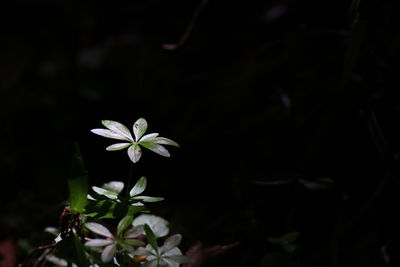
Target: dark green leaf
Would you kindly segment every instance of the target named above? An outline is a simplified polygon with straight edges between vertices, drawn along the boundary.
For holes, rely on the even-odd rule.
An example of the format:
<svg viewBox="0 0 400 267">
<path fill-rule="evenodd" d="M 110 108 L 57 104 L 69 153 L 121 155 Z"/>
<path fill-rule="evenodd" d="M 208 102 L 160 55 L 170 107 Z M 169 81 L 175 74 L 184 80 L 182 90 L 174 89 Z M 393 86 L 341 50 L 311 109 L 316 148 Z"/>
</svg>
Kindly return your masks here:
<svg viewBox="0 0 400 267">
<path fill-rule="evenodd" d="M 127 253 L 123 253 L 121 254 L 117 254 L 117 258 L 118 262 L 121 266 L 128 267 L 138 267 L 143 266 L 139 263 L 136 263 L 136 262 L 132 260 L 133 259 L 126 254 Z"/>
<path fill-rule="evenodd" d="M 292 244 L 296 242 L 299 236 L 299 232 L 292 232 L 283 235 L 279 237 L 273 238 L 268 238 L 268 241 L 272 243 L 272 244 L 283 245 Z"/>
<path fill-rule="evenodd" d="M 289 257 L 289 255 L 282 253 L 277 253 L 273 252 L 275 253 L 270 253 L 268 254 L 262 259 L 260 267 L 287 267 L 292 266 Z"/>
<path fill-rule="evenodd" d="M 73 236 L 74 240 L 74 252 L 76 260 L 77 265 L 80 266 L 89 266 L 89 263 L 87 258 L 85 254 L 85 249 L 80 239 L 75 232 Z"/>
<path fill-rule="evenodd" d="M 144 227 L 145 232 L 148 243 L 153 247 L 153 249 L 157 251 L 158 249 L 157 239 L 155 235 L 149 226 L 146 224 Z"/>
<path fill-rule="evenodd" d="M 78 144 L 74 144 L 71 162 L 69 180 L 68 178 L 69 196 L 69 204 L 72 211 L 77 212 L 83 212 L 87 201 L 88 185 L 87 172 L 84 166 L 82 158 Z"/>
<path fill-rule="evenodd" d="M 127 215 L 129 210 L 129 208 L 128 203 L 124 202 L 120 203 L 116 203 L 115 208 L 113 212 L 113 215 L 117 218 L 121 218 Z"/>
<path fill-rule="evenodd" d="M 86 207 L 86 211 L 84 214 L 89 217 L 102 218 L 114 218 L 113 212 L 115 208 L 116 204 L 109 200 L 102 200 L 98 201 L 91 201 Z"/>
<path fill-rule="evenodd" d="M 118 223 L 117 230 L 117 235 L 119 235 L 123 232 L 131 225 L 133 220 L 133 216 L 131 215 L 127 215 Z"/>
<path fill-rule="evenodd" d="M 165 199 L 161 197 L 156 197 L 142 196 L 138 196 L 136 197 L 131 198 L 131 200 L 136 200 L 144 202 L 157 202 L 162 201 Z"/>
</svg>

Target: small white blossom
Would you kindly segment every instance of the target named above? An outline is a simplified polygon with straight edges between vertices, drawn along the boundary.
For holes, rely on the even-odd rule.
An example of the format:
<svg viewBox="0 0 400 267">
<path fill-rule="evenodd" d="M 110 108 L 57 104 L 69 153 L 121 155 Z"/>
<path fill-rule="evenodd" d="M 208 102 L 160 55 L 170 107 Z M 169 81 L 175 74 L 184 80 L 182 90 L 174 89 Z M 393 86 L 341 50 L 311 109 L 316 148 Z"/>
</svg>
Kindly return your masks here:
<svg viewBox="0 0 400 267">
<path fill-rule="evenodd" d="M 135 251 L 135 256 L 145 256 L 147 261 L 142 267 L 179 267 L 183 263 L 192 263 L 193 259 L 187 256 L 183 255 L 179 248 L 177 247 L 181 241 L 182 236 L 180 234 L 176 234 L 171 236 L 165 240 L 164 245 L 155 249 L 149 244 L 145 247 L 140 247 Z"/>
<path fill-rule="evenodd" d="M 85 244 L 86 247 L 98 248 L 102 248 L 101 256 L 101 260 L 106 263 L 111 261 L 114 257 L 118 250 L 122 251 L 126 251 L 129 253 L 134 253 L 134 246 L 140 246 L 145 244 L 141 241 L 135 238 L 143 231 L 140 227 L 138 228 L 131 228 L 126 230 L 127 225 L 131 225 L 132 219 L 127 216 L 121 220 L 118 226 L 118 230 L 116 235 L 110 232 L 107 228 L 102 225 L 98 223 L 90 222 L 85 225 L 87 229 L 96 234 L 105 237 L 105 239 L 97 238 L 89 239 Z"/>
</svg>

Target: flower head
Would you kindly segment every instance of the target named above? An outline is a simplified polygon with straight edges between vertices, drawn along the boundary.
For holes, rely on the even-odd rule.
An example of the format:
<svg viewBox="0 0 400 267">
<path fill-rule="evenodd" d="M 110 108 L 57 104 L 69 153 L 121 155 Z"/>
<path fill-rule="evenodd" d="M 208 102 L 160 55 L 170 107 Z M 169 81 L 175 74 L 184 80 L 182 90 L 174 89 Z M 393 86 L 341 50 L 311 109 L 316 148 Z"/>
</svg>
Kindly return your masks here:
<svg viewBox="0 0 400 267">
<path fill-rule="evenodd" d="M 181 241 L 182 236 L 180 234 L 176 234 L 169 237 L 165 240 L 164 245 L 160 247 L 149 244 L 145 247 L 139 247 L 135 252 L 135 257 L 146 257 L 146 262 L 143 267 L 179 267 L 181 263 L 192 263 L 193 259 L 187 256 L 183 255 L 179 248 L 177 247 Z"/>
<path fill-rule="evenodd" d="M 144 118 L 140 118 L 133 125 L 133 136 L 127 127 L 119 122 L 108 120 L 103 120 L 102 123 L 107 129 L 92 129 L 91 132 L 104 137 L 126 141 L 122 143 L 117 143 L 109 146 L 105 149 L 109 151 L 114 151 L 128 148 L 127 152 L 129 157 L 133 163 L 138 162 L 141 156 L 141 146 L 146 148 L 164 157 L 170 157 L 170 152 L 162 145 L 170 145 L 180 147 L 177 143 L 170 139 L 163 137 L 159 137 L 157 132 L 144 135 L 148 126 L 146 121 Z"/>
<path fill-rule="evenodd" d="M 109 231 L 106 227 L 98 223 L 91 222 L 86 224 L 86 228 L 92 232 L 98 235 L 105 237 L 105 239 L 99 238 L 89 239 L 85 244 L 86 247 L 101 248 L 101 259 L 103 262 L 107 262 L 111 261 L 114 257 L 118 250 L 121 251 L 125 251 L 129 253 L 134 253 L 134 246 L 140 246 L 145 244 L 142 241 L 137 239 L 141 232 L 143 231 L 141 227 L 137 227 L 126 229 L 131 225 L 133 217 L 128 215 L 121 220 L 118 225 L 117 233 L 115 235 Z"/>
</svg>

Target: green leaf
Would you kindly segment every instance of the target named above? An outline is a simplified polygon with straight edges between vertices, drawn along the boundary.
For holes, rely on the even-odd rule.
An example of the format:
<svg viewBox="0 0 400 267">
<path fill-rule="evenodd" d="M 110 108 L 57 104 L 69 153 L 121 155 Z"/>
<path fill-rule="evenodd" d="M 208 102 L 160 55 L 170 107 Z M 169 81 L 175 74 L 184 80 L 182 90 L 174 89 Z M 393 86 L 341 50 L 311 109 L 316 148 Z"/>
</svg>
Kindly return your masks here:
<svg viewBox="0 0 400 267">
<path fill-rule="evenodd" d="M 145 177 L 144 176 L 139 179 L 129 193 L 131 197 L 141 194 L 145 189 L 147 184 L 147 181 Z"/>
<path fill-rule="evenodd" d="M 88 184 L 87 172 L 84 166 L 82 156 L 79 147 L 77 143 L 75 143 L 73 149 L 72 157 L 71 162 L 70 169 L 70 173 L 68 181 L 69 195 L 69 199 L 68 201 L 72 211 L 77 212 L 83 212 L 85 206 L 87 202 Z"/>
<path fill-rule="evenodd" d="M 132 246 L 143 246 L 144 244 L 145 243 L 140 240 L 136 239 L 125 239 L 124 242 L 129 245 Z"/>
<path fill-rule="evenodd" d="M 107 129 L 92 129 L 91 132 L 98 135 L 109 138 L 114 139 L 120 140 L 131 141 L 126 137 L 112 131 Z"/>
<path fill-rule="evenodd" d="M 125 240 L 121 240 L 121 239 L 117 241 L 117 242 L 119 246 L 120 247 L 121 247 L 123 251 L 128 252 L 132 255 L 136 252 L 135 251 L 134 247 L 125 242 Z M 144 244 L 143 241 L 142 243 Z"/>
<path fill-rule="evenodd" d="M 117 235 L 119 235 L 123 232 L 131 225 L 133 220 L 133 216 L 131 215 L 127 215 L 118 223 L 117 230 Z"/>
<path fill-rule="evenodd" d="M 116 255 L 119 265 L 125 267 L 142 267 L 144 266 L 139 263 L 136 263 L 136 262 L 132 260 L 133 259 L 126 254 L 128 253 L 119 253 Z"/>
<path fill-rule="evenodd" d="M 155 141 L 140 141 L 139 144 L 148 149 L 162 156 L 166 157 L 170 157 L 170 154 L 166 148 L 159 144 L 155 143 Z"/>
<path fill-rule="evenodd" d="M 118 143 L 111 145 L 106 148 L 107 151 L 115 151 L 124 149 L 132 145 L 132 143 Z"/>
<path fill-rule="evenodd" d="M 129 157 L 133 163 L 137 163 L 138 162 L 140 158 L 142 153 L 140 148 L 139 145 L 135 144 L 134 144 L 130 146 L 127 151 Z"/>
<path fill-rule="evenodd" d="M 85 216 L 99 218 L 114 218 L 113 214 L 116 204 L 111 201 L 107 199 L 108 200 L 92 201 L 86 206 L 86 210 L 84 214 Z"/>
<path fill-rule="evenodd" d="M 292 259 L 290 254 L 279 253 L 277 252 L 272 252 L 264 256 L 261 262 L 260 267 L 305 267 L 309 266 L 302 263 L 297 262 Z"/>
<path fill-rule="evenodd" d="M 74 246 L 74 255 L 76 259 L 76 262 L 78 266 L 89 266 L 89 263 L 87 258 L 85 254 L 85 249 L 81 242 L 81 241 L 77 234 L 74 232 L 73 236 Z"/>
<path fill-rule="evenodd" d="M 148 134 L 144 136 L 140 139 L 140 142 L 146 141 L 148 142 L 157 140 L 156 139 L 156 137 L 160 134 L 156 133 L 150 133 L 152 134 Z"/>
<path fill-rule="evenodd" d="M 157 251 L 158 249 L 157 239 L 151 228 L 146 224 L 144 227 L 145 232 L 148 243 L 153 247 L 153 249 Z"/>
<path fill-rule="evenodd" d="M 117 218 L 121 218 L 127 215 L 129 211 L 129 208 L 128 203 L 126 203 L 125 201 L 121 203 L 117 203 L 113 212 L 113 215 Z M 130 213 L 129 215 L 131 215 Z"/>
<path fill-rule="evenodd" d="M 141 138 L 146 131 L 148 126 L 147 123 L 147 122 L 144 118 L 140 118 L 135 122 L 133 126 L 133 130 L 136 140 L 136 142 Z"/>
<path fill-rule="evenodd" d="M 113 238 L 113 234 L 105 227 L 99 223 L 89 222 L 85 224 L 86 228 L 95 233 L 99 235 L 111 238 Z"/>
<path fill-rule="evenodd" d="M 291 244 L 297 241 L 298 238 L 300 233 L 298 232 L 292 232 L 288 233 L 276 238 L 268 238 L 268 241 L 274 244 L 280 244 L 278 245 L 285 244 Z"/>
<path fill-rule="evenodd" d="M 140 212 L 149 212 L 149 211 L 144 205 L 140 206 L 136 206 L 132 205 L 128 207 L 129 211 L 128 209 L 128 214 L 132 215 L 136 214 Z"/>
<path fill-rule="evenodd" d="M 92 186 L 93 192 L 94 190 L 97 194 L 106 196 L 107 198 L 112 199 L 118 199 L 118 193 L 101 188 L 100 187 Z"/>
<path fill-rule="evenodd" d="M 110 181 L 112 182 L 105 183 L 102 187 L 107 190 L 117 193 L 119 193 L 123 190 L 124 186 L 124 183 L 119 181 Z"/>
<path fill-rule="evenodd" d="M 282 253 L 272 252 L 274 253 L 270 253 L 265 256 L 264 257 L 261 262 L 261 267 L 285 267 L 292 266 L 288 255 Z"/>
<path fill-rule="evenodd" d="M 165 199 L 161 197 L 157 197 L 141 196 L 137 196 L 130 199 L 135 200 L 137 200 L 145 202 L 157 202 L 162 201 Z"/>
<path fill-rule="evenodd" d="M 172 140 L 164 137 L 158 137 L 156 138 L 156 142 L 157 144 L 166 145 L 171 145 L 176 147 L 180 147 L 179 144 Z"/>
<path fill-rule="evenodd" d="M 132 141 L 133 141 L 132 135 L 131 134 L 128 128 L 124 125 L 118 122 L 109 120 L 102 120 L 102 124 L 107 128 L 116 133 L 127 138 Z"/>
</svg>

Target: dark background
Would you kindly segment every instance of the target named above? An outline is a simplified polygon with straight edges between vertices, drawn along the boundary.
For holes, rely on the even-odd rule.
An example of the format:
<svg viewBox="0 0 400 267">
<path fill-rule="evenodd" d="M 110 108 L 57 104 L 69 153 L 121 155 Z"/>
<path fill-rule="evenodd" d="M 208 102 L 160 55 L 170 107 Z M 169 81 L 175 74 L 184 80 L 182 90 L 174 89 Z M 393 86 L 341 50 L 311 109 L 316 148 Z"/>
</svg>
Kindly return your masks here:
<svg viewBox="0 0 400 267">
<path fill-rule="evenodd" d="M 400 34 L 396 24 L 400 3 L 394 0 L 378 1 L 353 1 L 216 1 L 210 0 L 199 11 L 200 1 L 151 0 L 112 3 L 57 1 L 21 1 L 0 8 L 0 161 L 1 193 L 0 240 L 11 240 L 17 244 L 29 243 L 32 247 L 45 244 L 51 239 L 41 231 L 47 226 L 56 226 L 68 193 L 66 183 L 70 154 L 75 140 L 80 145 L 92 185 L 98 186 L 107 181 L 126 179 L 130 163 L 125 151 L 107 153 L 104 148 L 113 142 L 90 133 L 90 129 L 99 128 L 103 119 L 116 120 L 130 127 L 139 116 L 147 119 L 150 132 L 157 132 L 178 142 L 182 148 L 170 148 L 172 157 L 166 160 L 146 150 L 134 171 L 135 179 L 145 174 L 149 181 L 148 194 L 164 196 L 166 201 L 151 208 L 153 212 L 170 220 L 173 231 L 184 235 L 183 250 L 200 240 L 208 247 L 240 241 L 240 245 L 210 261 L 209 266 L 258 266 L 265 254 L 283 250 L 266 240 L 293 231 L 300 231 L 300 249 L 293 261 L 311 266 L 385 266 L 382 247 L 395 267 L 398 235 L 399 186 L 400 104 L 397 96 Z M 163 50 L 163 44 L 175 44 L 185 32 L 196 10 L 200 13 L 188 40 L 175 50 Z M 334 183 L 325 190 L 308 190 L 298 179 L 313 180 L 329 177 Z"/>
</svg>

